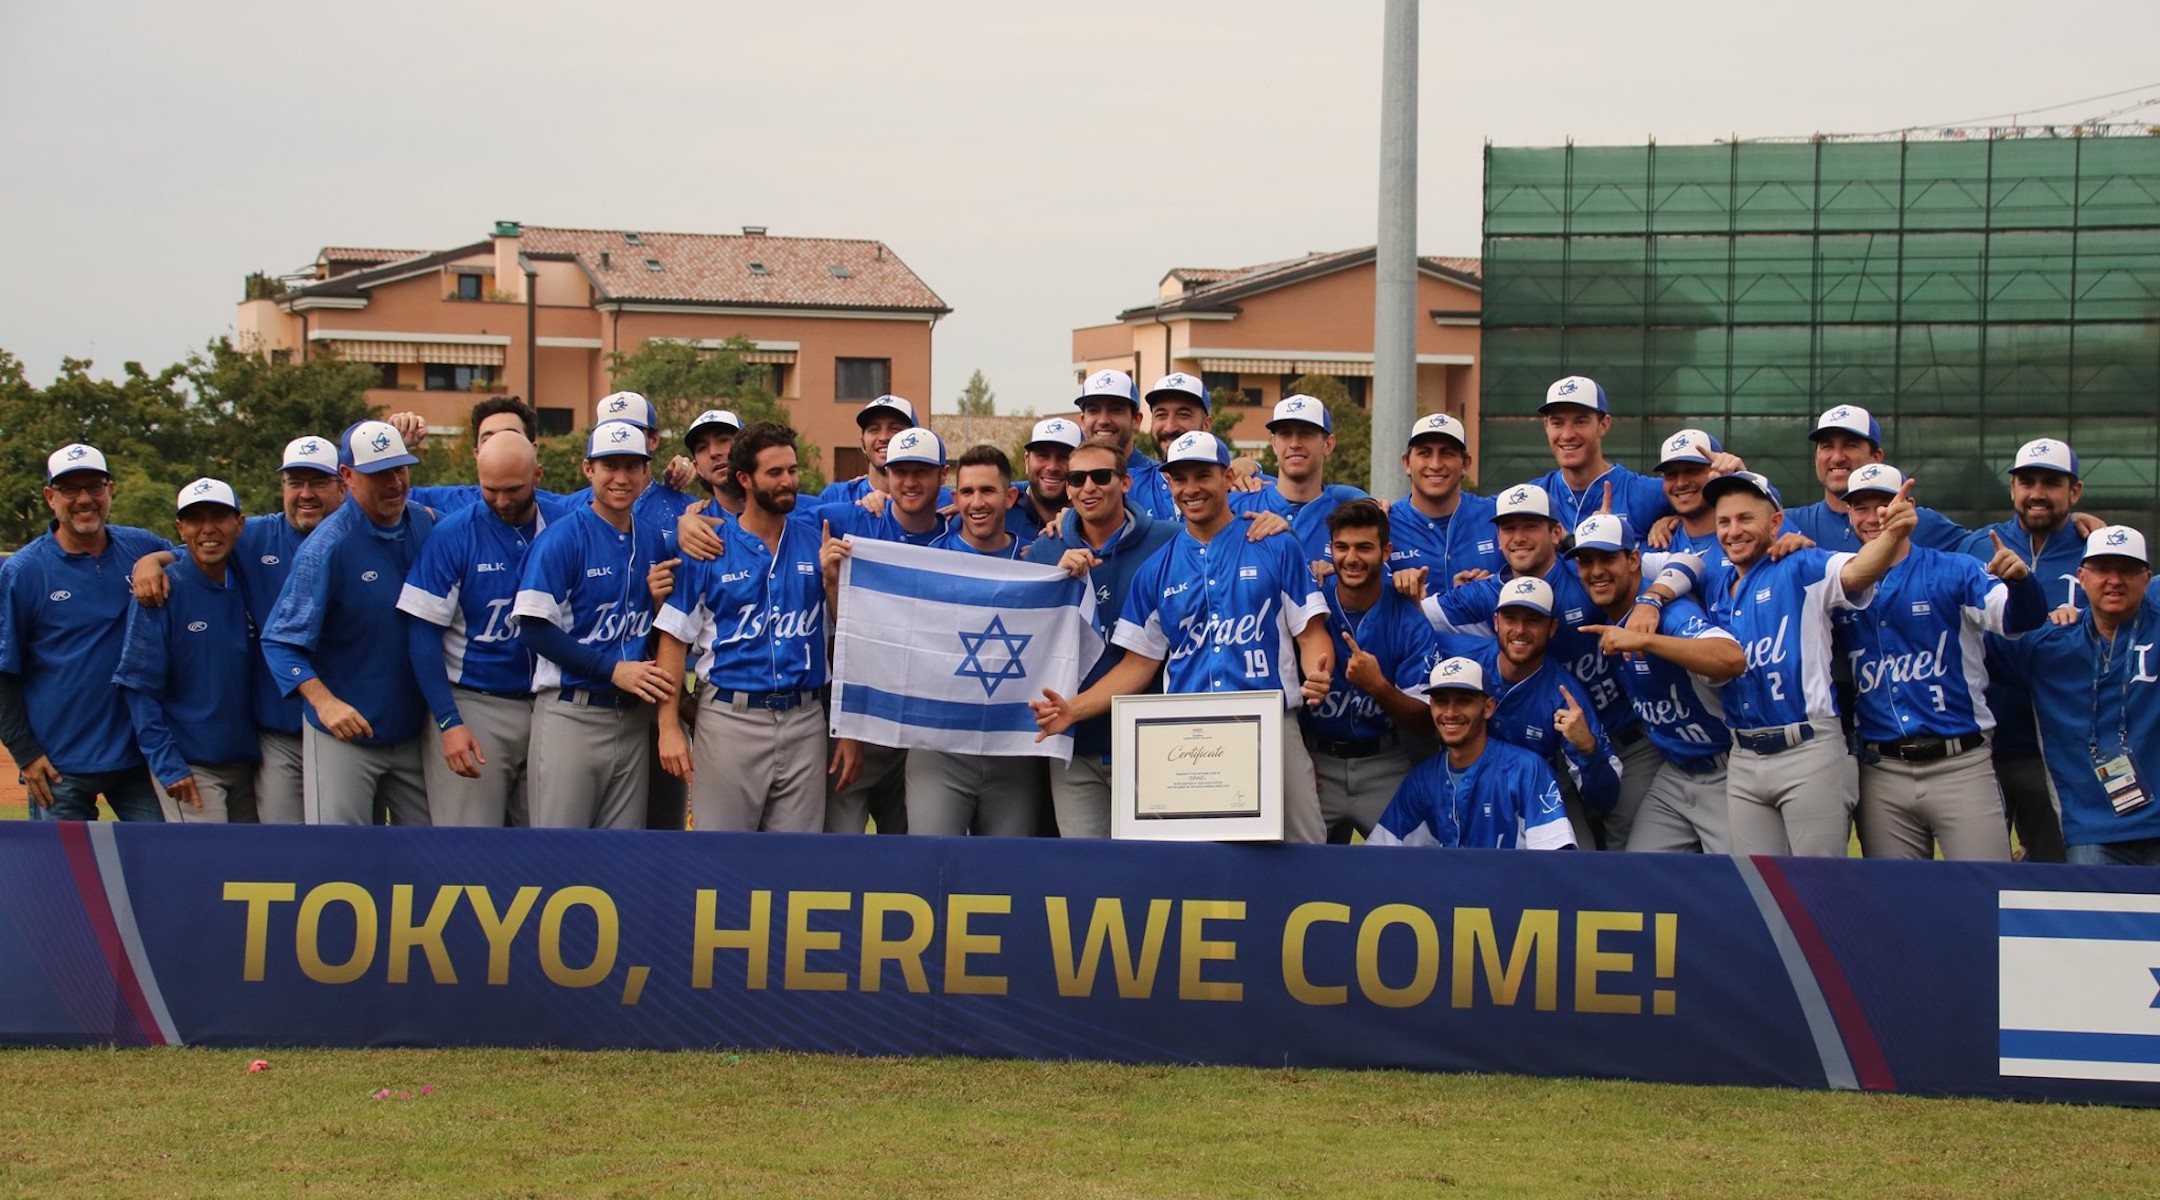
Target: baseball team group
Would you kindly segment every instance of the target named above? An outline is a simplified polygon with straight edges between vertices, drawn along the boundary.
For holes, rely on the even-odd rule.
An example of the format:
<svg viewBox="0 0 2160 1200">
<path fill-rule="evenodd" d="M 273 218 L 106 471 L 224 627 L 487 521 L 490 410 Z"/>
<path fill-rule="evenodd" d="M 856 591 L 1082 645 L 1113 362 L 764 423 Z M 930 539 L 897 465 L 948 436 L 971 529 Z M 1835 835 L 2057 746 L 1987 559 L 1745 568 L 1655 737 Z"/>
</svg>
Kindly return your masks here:
<svg viewBox="0 0 2160 1200">
<path fill-rule="evenodd" d="M 1286 841 L 1845 856 L 1854 833 L 1867 856 L 2159 864 L 2159 629 L 2144 535 L 2080 513 L 2080 459 L 2062 439 L 2028 441 L 2005 465 L 2008 516 L 1973 531 L 1914 501 L 1917 481 L 1885 462 L 1879 422 L 1856 404 L 1822 412 L 1810 434 L 1819 500 L 1788 508 L 1777 487 L 1703 429 L 1673 429 L 1647 475 L 1607 460 L 1608 395 L 1581 375 L 1555 381 L 1538 410 L 1555 465 L 1543 478 L 1477 495 L 1469 431 L 1450 414 L 1424 415 L 1399 453 L 1409 495 L 1390 505 L 1324 479 L 1335 431 L 1325 403 L 1293 394 L 1271 410 L 1272 476 L 1215 437 L 1201 379 L 1172 373 L 1144 393 L 1121 371 L 1086 377 L 1071 414 L 1036 422 L 1018 465 L 988 444 L 953 456 L 904 398 L 880 396 L 856 414 L 869 474 L 801 496 L 796 435 L 785 425 L 704 411 L 669 448 L 647 398 L 621 391 L 598 400 L 575 493 L 542 476 L 534 409 L 515 396 L 483 399 L 470 414 L 476 484 L 415 487 L 408 476 L 427 430 L 412 413 L 292 439 L 282 458 L 279 511 L 246 515 L 230 481 L 199 478 L 177 494 L 173 537 L 108 523 L 114 475 L 97 447 L 67 444 L 47 459 L 48 531 L 0 564 L 0 739 L 17 764 L 36 819 L 95 819 L 99 797 L 126 820 L 1106 836 L 1111 824 L 1110 702 L 1116 694 L 1262 692 L 1282 697 Z M 830 736 L 828 661 L 836 620 L 905 619 L 853 608 L 843 564 L 868 539 L 1034 562 L 1088 578 L 1105 651 L 1071 696 L 1040 688 L 1031 705 L 1042 735 L 1072 734 L 1071 760 L 894 748 Z M 1134 448 L 1144 420 L 1162 459 Z"/>
</svg>

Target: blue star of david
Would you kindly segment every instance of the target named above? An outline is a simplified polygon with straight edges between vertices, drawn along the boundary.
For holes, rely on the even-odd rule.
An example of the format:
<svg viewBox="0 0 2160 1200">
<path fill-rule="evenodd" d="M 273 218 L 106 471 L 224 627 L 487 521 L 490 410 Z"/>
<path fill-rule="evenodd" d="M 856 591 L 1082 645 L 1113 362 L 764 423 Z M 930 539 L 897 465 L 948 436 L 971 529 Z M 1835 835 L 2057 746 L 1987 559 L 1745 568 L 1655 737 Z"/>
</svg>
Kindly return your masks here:
<svg viewBox="0 0 2160 1200">
<path fill-rule="evenodd" d="M 1021 657 L 1033 635 L 1009 633 L 1004 627 L 1001 616 L 993 616 L 986 628 L 977 634 L 961 631 L 957 634 L 967 652 L 961 666 L 953 673 L 957 676 L 977 679 L 983 686 L 986 698 L 993 694 L 998 685 L 1006 680 L 1023 680 L 1028 676 Z M 981 655 L 988 643 L 1001 644 L 1006 654 L 1006 660 L 995 666 L 986 666 Z"/>
</svg>

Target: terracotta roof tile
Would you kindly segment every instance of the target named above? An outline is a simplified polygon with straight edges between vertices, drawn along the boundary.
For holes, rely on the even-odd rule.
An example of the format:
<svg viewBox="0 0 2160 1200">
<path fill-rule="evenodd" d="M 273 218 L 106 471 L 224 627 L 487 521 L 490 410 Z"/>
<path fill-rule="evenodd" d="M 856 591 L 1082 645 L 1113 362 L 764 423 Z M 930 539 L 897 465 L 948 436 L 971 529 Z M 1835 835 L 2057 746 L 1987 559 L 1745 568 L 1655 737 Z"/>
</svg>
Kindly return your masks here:
<svg viewBox="0 0 2160 1200">
<path fill-rule="evenodd" d="M 944 302 L 885 245 L 876 240 L 674 233 L 637 231 L 632 244 L 623 231 L 524 226 L 520 246 L 527 254 L 576 257 L 606 300 L 909 310 L 950 312 Z"/>
<path fill-rule="evenodd" d="M 363 264 L 381 264 L 425 255 L 432 252 L 424 250 L 412 250 L 346 247 L 323 247 L 318 256 L 318 261 Z"/>
</svg>

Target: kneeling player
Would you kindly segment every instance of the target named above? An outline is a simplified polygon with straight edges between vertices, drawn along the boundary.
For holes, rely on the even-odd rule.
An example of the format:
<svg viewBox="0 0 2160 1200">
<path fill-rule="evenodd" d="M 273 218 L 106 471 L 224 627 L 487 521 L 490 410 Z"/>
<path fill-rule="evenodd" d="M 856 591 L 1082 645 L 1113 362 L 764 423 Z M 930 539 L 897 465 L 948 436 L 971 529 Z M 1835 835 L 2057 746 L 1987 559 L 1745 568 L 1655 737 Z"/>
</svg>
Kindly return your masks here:
<svg viewBox="0 0 2160 1200">
<path fill-rule="evenodd" d="M 1455 656 L 1439 662 L 1430 676 L 1428 702 L 1444 751 L 1412 769 L 1367 839 L 1370 845 L 1561 849 L 1577 844 L 1553 773 L 1534 752 L 1488 738 L 1487 726 L 1497 704 L 1486 690 L 1483 670 L 1475 660 Z"/>
</svg>

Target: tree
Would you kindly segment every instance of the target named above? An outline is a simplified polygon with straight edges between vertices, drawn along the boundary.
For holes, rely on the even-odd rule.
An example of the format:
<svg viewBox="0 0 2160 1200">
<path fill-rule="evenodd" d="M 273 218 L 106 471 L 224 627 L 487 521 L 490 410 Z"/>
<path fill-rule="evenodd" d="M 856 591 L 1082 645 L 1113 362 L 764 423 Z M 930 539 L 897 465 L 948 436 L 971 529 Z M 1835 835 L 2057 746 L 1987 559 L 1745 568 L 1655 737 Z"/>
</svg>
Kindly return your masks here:
<svg viewBox="0 0 2160 1200">
<path fill-rule="evenodd" d="M 760 420 L 791 424 L 787 410 L 770 389 L 770 371 L 763 365 L 746 362 L 743 357 L 757 349 L 752 341 L 739 335 L 710 350 L 691 342 L 650 339 L 635 353 L 608 356 L 613 387 L 642 393 L 657 408 L 663 432 L 678 433 L 702 410 L 722 406 L 736 413 L 747 426 Z M 798 441 L 798 457 L 804 465 L 802 489 L 806 493 L 823 485 L 822 453 L 814 443 Z M 547 477 L 555 479 L 552 466 Z"/>
<path fill-rule="evenodd" d="M 995 414 L 995 394 L 980 368 L 974 370 L 958 401 L 960 414 L 974 416 L 989 416 Z"/>
<path fill-rule="evenodd" d="M 349 425 L 380 413 L 368 405 L 365 393 L 379 378 L 370 365 L 339 360 L 334 353 L 316 352 L 305 363 L 275 362 L 263 355 L 238 350 L 221 337 L 190 357 L 186 365 L 202 439 L 191 460 L 202 467 L 193 474 L 220 477 L 234 486 L 249 514 L 273 511 L 281 504 L 277 472 L 285 445 L 296 437 L 312 434 L 335 440 Z"/>
</svg>

